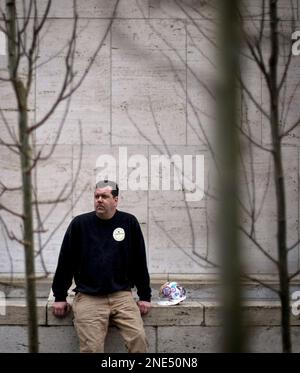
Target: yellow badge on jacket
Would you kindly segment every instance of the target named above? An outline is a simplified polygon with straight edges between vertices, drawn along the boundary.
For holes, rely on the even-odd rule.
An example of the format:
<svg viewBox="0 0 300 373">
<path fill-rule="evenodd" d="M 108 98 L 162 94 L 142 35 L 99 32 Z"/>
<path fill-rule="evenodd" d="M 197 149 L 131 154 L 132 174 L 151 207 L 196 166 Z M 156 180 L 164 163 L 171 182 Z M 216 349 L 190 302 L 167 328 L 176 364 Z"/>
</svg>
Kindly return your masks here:
<svg viewBox="0 0 300 373">
<path fill-rule="evenodd" d="M 123 241 L 125 237 L 125 232 L 123 228 L 116 228 L 113 232 L 113 238 L 117 241 Z"/>
</svg>

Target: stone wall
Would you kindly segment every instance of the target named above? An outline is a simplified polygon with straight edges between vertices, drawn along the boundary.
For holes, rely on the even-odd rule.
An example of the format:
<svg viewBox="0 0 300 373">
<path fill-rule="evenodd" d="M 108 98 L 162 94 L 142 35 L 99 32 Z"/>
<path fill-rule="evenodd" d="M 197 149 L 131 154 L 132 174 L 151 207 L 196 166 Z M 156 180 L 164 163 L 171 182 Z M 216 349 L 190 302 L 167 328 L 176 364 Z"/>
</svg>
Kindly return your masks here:
<svg viewBox="0 0 300 373">
<path fill-rule="evenodd" d="M 41 154 L 47 154 L 55 142 L 57 145 L 50 159 L 39 162 L 35 177 L 39 199 L 54 199 L 67 183 L 68 198 L 53 209 L 48 205 L 42 205 L 40 211 L 42 218 L 47 218 L 45 224 L 46 232 L 41 235 L 43 258 L 49 271 L 54 272 L 63 235 L 73 216 L 93 209 L 92 188 L 97 174 L 96 163 L 99 156 L 108 154 L 116 158 L 118 167 L 127 153 L 129 181 L 134 182 L 133 170 L 138 171 L 140 165 L 133 164 L 137 157 L 148 164 L 148 172 L 142 175 L 143 182 L 150 177 L 151 156 L 166 155 L 205 155 L 204 171 L 205 189 L 208 189 L 213 167 L 209 145 L 214 142 L 213 118 L 214 108 L 210 93 L 216 78 L 215 53 L 213 46 L 215 13 L 204 1 L 144 0 L 121 0 L 116 17 L 86 78 L 71 100 L 63 102 L 45 124 L 35 134 L 36 149 L 43 149 Z M 215 273 L 199 255 L 215 258 L 214 232 L 212 228 L 213 204 L 207 193 L 200 201 L 186 201 L 183 191 L 164 191 L 161 186 L 159 190 L 121 191 L 119 208 L 135 214 L 140 222 L 146 241 L 149 267 L 152 276 L 167 274 L 172 276 Z M 64 69 L 65 46 L 72 29 L 72 0 L 56 0 L 53 4 L 44 30 L 41 35 L 38 59 L 39 67 L 34 76 L 33 88 L 29 97 L 29 115 L 31 123 L 35 123 L 47 112 L 61 85 Z M 244 142 L 246 177 L 242 179 L 246 208 L 255 192 L 258 215 L 256 222 L 257 238 L 269 253 L 276 255 L 274 186 L 272 176 L 268 177 L 271 157 L 257 147 L 253 148 L 252 161 L 249 156 L 249 143 Z M 75 69 L 79 74 L 83 72 L 96 48 L 106 32 L 112 12 L 114 2 L 110 0 L 87 0 L 78 2 L 79 25 Z M 299 237 L 299 130 L 297 129 L 282 143 L 286 181 L 288 222 L 288 244 L 292 245 Z M 0 273 L 24 273 L 23 252 L 17 242 L 8 240 L 3 228 L 0 232 Z M 1 181 L 12 187 L 20 185 L 18 156 L 0 144 Z M 245 82 L 259 104 L 267 108 L 268 98 L 263 77 L 254 64 L 245 58 Z M 298 103 L 299 57 L 292 57 L 290 70 L 285 87 L 287 100 L 293 96 L 294 100 L 287 115 L 287 123 L 291 123 L 299 114 Z M 265 275 L 276 274 L 276 268 L 246 240 L 244 244 L 245 261 L 250 272 Z M 270 134 L 266 120 L 252 103 L 248 101 L 247 112 L 252 131 L 259 145 L 269 146 Z M 10 126 L 16 128 L 16 106 L 12 91 L 8 84 L 0 81 L 1 106 Z M 282 29 L 286 37 L 286 45 L 290 45 L 289 27 L 291 18 L 290 2 L 280 0 L 279 7 Z M 12 208 L 21 206 L 20 193 L 12 191 L 2 196 L 1 202 Z M 8 214 L 3 213 L 6 223 L 16 234 L 20 233 L 20 221 Z M 289 254 L 290 272 L 299 267 L 299 245 Z M 248 2 L 249 14 L 258 14 L 260 0 Z M 68 104 L 68 112 L 60 137 L 55 137 Z M 3 140 L 10 142 L 9 134 L 1 122 L 0 135 Z M 300 2 L 293 0 L 298 30 Z M 5 56 L 0 55 L 0 73 L 5 72 Z M 37 272 L 43 272 L 42 259 L 37 257 Z M 250 224 L 246 216 L 242 222 Z"/>
</svg>

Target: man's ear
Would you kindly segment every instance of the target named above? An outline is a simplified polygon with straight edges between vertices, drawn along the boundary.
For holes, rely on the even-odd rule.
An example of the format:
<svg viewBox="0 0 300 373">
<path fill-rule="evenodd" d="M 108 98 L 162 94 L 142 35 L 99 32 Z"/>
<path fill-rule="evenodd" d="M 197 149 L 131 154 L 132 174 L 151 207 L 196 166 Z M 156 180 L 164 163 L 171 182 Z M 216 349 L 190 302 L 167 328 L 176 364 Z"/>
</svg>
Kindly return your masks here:
<svg viewBox="0 0 300 373">
<path fill-rule="evenodd" d="M 118 196 L 117 196 L 115 197 L 114 197 L 116 204 L 118 201 Z"/>
</svg>

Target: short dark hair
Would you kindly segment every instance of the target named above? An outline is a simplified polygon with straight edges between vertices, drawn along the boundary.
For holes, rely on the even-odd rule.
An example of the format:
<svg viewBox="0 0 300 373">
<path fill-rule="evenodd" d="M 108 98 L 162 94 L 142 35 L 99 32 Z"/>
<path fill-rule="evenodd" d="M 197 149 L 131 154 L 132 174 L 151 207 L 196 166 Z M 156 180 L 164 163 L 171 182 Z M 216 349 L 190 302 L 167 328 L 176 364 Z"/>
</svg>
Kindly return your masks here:
<svg viewBox="0 0 300 373">
<path fill-rule="evenodd" d="M 119 189 L 118 184 L 112 181 L 108 180 L 101 180 L 96 183 L 95 189 L 102 188 L 104 188 L 108 186 L 112 188 L 111 194 L 112 192 L 113 197 L 115 197 L 119 195 Z"/>
</svg>

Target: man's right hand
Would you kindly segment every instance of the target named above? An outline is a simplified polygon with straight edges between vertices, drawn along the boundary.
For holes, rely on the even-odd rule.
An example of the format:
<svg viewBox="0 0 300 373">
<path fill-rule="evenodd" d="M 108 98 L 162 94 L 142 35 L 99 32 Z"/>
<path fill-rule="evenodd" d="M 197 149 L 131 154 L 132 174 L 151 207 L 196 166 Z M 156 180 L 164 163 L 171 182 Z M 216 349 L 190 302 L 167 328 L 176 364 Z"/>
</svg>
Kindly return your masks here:
<svg viewBox="0 0 300 373">
<path fill-rule="evenodd" d="M 71 308 L 70 304 L 65 301 L 61 301 L 57 302 L 54 302 L 53 305 L 53 314 L 57 317 L 65 317 L 70 310 Z"/>
</svg>

